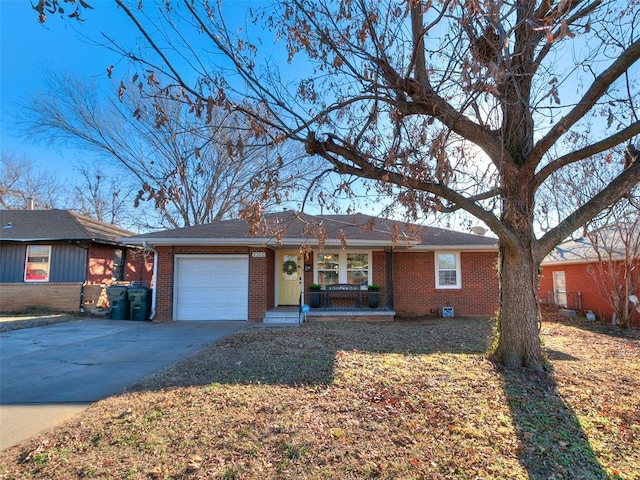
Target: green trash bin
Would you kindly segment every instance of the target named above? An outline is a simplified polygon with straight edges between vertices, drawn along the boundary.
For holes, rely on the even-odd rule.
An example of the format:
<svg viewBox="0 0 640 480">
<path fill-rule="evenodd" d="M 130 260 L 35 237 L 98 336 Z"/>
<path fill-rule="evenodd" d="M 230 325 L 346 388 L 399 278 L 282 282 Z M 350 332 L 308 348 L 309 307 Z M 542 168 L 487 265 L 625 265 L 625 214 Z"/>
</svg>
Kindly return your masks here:
<svg viewBox="0 0 640 480">
<path fill-rule="evenodd" d="M 130 307 L 130 319 L 136 321 L 146 321 L 149 317 L 150 310 L 151 288 L 137 286 L 128 288 L 128 296 Z"/>
<path fill-rule="evenodd" d="M 129 320 L 129 301 L 127 291 L 129 287 L 121 285 L 112 285 L 107 288 L 107 296 L 109 301 L 110 307 L 109 315 L 110 319 L 119 320 Z"/>
</svg>

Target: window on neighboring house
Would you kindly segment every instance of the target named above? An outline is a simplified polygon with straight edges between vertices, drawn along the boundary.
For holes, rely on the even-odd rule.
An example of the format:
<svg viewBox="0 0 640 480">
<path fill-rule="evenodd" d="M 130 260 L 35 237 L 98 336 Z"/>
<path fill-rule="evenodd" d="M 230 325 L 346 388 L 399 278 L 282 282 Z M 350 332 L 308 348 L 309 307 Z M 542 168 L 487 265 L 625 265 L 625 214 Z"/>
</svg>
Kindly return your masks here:
<svg viewBox="0 0 640 480">
<path fill-rule="evenodd" d="M 448 288 L 452 289 L 461 287 L 460 260 L 460 255 L 456 252 L 435 252 L 435 262 L 436 288 L 444 289 Z"/>
<path fill-rule="evenodd" d="M 316 253 L 316 265 L 317 283 L 321 285 L 328 285 L 341 283 L 345 283 L 359 285 L 367 285 L 370 277 L 369 267 L 370 263 L 370 253 L 341 252 L 337 253 Z"/>
<path fill-rule="evenodd" d="M 44 282 L 49 281 L 50 267 L 51 246 L 47 245 L 28 245 L 26 252 L 26 258 L 24 276 L 24 280 L 28 282 Z"/>
<path fill-rule="evenodd" d="M 124 250 L 120 249 L 115 249 L 113 255 L 113 270 L 112 275 L 113 279 L 117 281 L 121 281 L 125 280 L 125 255 Z"/>
</svg>

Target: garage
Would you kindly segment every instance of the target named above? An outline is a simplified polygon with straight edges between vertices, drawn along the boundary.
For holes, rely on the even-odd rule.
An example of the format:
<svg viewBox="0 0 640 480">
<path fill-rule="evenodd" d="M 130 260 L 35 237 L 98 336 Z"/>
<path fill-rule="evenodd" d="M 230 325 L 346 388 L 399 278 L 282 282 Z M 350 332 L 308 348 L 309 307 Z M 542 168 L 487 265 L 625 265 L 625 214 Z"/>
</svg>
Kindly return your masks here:
<svg viewBox="0 0 640 480">
<path fill-rule="evenodd" d="M 248 320 L 248 255 L 176 255 L 175 260 L 174 307 L 174 320 L 211 320 L 215 321 L 234 320 Z"/>
</svg>

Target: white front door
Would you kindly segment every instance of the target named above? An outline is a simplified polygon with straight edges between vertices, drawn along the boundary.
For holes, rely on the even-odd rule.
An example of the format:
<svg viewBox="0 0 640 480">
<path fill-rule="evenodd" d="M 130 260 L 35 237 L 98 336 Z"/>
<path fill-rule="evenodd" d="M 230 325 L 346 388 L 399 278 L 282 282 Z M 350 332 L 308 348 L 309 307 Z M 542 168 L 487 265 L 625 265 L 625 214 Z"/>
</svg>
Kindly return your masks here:
<svg viewBox="0 0 640 480">
<path fill-rule="evenodd" d="M 301 277 L 302 273 L 300 253 L 296 251 L 286 252 L 282 251 L 277 253 L 276 260 L 276 278 L 278 291 L 277 294 L 278 305 L 298 305 L 301 291 Z"/>
<path fill-rule="evenodd" d="M 555 304 L 563 307 L 567 307 L 567 299 L 566 286 L 565 271 L 553 271 L 553 282 L 554 296 Z"/>
</svg>

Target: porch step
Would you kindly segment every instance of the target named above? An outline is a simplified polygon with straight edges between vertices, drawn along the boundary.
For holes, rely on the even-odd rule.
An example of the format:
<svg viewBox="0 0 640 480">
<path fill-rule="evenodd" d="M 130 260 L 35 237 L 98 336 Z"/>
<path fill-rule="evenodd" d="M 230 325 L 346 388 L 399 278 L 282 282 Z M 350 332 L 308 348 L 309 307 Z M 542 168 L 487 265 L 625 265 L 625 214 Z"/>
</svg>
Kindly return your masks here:
<svg viewBox="0 0 640 480">
<path fill-rule="evenodd" d="M 297 310 L 293 311 L 272 310 L 265 312 L 263 319 L 264 324 L 299 324 L 302 320 Z"/>
</svg>

